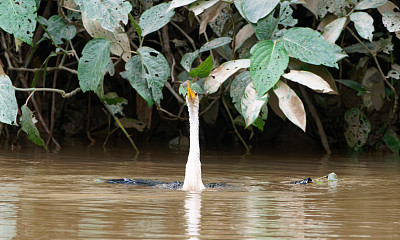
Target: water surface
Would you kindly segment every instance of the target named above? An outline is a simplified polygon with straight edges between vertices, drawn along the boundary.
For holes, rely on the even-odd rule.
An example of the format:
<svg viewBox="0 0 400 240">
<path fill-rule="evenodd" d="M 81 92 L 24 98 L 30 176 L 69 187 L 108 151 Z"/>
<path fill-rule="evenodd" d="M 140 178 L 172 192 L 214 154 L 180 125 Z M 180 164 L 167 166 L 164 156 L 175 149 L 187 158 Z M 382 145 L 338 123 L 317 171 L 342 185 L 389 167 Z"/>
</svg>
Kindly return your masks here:
<svg viewBox="0 0 400 240">
<path fill-rule="evenodd" d="M 303 238 L 332 239 L 368 238 L 377 239 L 400 239 L 400 176 L 399 157 L 377 154 L 353 156 L 347 155 L 335 155 L 328 157 L 320 154 L 258 153 L 243 157 L 240 151 L 202 151 L 203 182 L 225 182 L 237 187 L 215 190 L 207 190 L 200 193 L 113 184 L 97 183 L 94 178 L 139 178 L 166 181 L 182 181 L 187 154 L 186 150 L 156 149 L 143 149 L 139 159 L 134 161 L 131 149 L 109 149 L 105 152 L 100 148 L 89 148 L 79 145 L 72 145 L 57 153 L 47 153 L 38 148 L 16 150 L 0 150 L 0 239 L 299 239 Z M 289 182 L 309 177 L 316 178 L 334 171 L 341 180 L 337 183 L 294 185 Z"/>
</svg>

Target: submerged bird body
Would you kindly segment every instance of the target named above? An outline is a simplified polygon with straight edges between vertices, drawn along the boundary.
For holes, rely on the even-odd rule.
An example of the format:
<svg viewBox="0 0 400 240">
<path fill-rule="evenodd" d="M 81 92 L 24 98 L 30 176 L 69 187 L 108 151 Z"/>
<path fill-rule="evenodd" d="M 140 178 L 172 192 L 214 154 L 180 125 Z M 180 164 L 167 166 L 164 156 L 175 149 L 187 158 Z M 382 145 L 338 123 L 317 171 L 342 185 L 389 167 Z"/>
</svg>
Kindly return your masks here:
<svg viewBox="0 0 400 240">
<path fill-rule="evenodd" d="M 188 108 L 189 114 L 190 136 L 190 145 L 188 158 L 185 171 L 185 177 L 183 186 L 181 190 L 194 191 L 202 191 L 205 187 L 202 181 L 201 166 L 200 157 L 199 134 L 199 99 L 196 92 L 192 91 L 188 83 L 188 92 L 186 96 L 186 101 Z"/>
</svg>

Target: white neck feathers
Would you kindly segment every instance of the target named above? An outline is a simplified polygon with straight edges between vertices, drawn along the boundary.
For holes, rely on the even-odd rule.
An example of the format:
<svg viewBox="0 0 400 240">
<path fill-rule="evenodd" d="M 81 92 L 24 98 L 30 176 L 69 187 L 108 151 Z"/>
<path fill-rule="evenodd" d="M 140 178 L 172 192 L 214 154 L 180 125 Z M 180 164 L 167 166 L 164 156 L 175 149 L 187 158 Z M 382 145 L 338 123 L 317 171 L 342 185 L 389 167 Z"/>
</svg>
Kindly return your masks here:
<svg viewBox="0 0 400 240">
<path fill-rule="evenodd" d="M 187 100 L 187 103 L 189 111 L 190 138 L 190 145 L 188 158 L 186 166 L 184 184 L 182 190 L 193 191 L 200 191 L 205 188 L 202 181 L 201 170 L 200 154 L 199 137 L 199 118 L 198 114 L 199 108 L 199 102 L 197 98 L 193 103 Z"/>
</svg>

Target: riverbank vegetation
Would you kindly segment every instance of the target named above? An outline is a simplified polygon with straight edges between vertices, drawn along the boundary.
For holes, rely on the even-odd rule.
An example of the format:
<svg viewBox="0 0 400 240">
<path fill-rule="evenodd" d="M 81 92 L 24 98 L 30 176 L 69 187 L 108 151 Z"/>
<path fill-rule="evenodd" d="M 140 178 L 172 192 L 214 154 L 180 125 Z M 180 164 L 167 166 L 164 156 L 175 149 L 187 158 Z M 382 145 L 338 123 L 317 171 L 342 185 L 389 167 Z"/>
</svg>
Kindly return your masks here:
<svg viewBox="0 0 400 240">
<path fill-rule="evenodd" d="M 29 0 L 0 1 L 0 75 L 0 137 L 9 145 L 18 146 L 19 139 L 26 137 L 41 147 L 61 149 L 64 138 L 72 136 L 87 136 L 88 142 L 101 141 L 105 145 L 112 139 L 124 136 L 138 154 L 137 142 L 149 142 L 161 139 L 172 144 L 182 144 L 187 134 L 187 117 L 184 98 L 185 90 L 181 83 L 189 79 L 201 99 L 201 138 L 205 142 L 239 143 L 248 153 L 252 146 L 265 146 L 272 142 L 290 138 L 301 143 L 311 141 L 321 145 L 325 152 L 330 153 L 332 148 L 349 148 L 356 151 L 386 149 L 399 153 L 400 146 L 400 127 L 398 102 L 400 71 L 400 10 L 398 1 L 376 0 L 300 0 L 296 1 L 230 0 L 175 0 L 171 1 L 143 0 L 67 0 L 51 1 Z"/>
</svg>

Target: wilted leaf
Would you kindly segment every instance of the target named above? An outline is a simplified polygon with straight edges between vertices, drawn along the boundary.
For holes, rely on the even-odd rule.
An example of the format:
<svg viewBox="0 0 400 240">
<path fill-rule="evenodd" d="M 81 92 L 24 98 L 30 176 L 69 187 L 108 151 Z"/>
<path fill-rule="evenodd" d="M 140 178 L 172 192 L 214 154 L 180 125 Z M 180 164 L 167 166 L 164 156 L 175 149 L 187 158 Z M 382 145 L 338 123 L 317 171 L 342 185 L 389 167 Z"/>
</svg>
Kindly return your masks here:
<svg viewBox="0 0 400 240">
<path fill-rule="evenodd" d="M 240 13 L 244 18 L 252 23 L 257 23 L 258 20 L 266 16 L 277 6 L 280 1 L 278 0 L 271 0 L 267 1 L 263 0 L 235 0 L 234 3 L 236 7 Z"/>
<path fill-rule="evenodd" d="M 317 92 L 324 93 L 333 94 L 337 94 L 330 86 L 326 81 L 319 76 L 311 72 L 306 71 L 290 70 L 290 72 L 282 75 L 284 77 L 292 81 L 299 83 L 308 87 L 312 89 Z"/>
<path fill-rule="evenodd" d="M 145 36 L 150 33 L 154 32 L 158 30 L 168 23 L 174 15 L 176 13 L 173 11 L 168 11 L 166 10 L 170 7 L 168 3 L 163 3 L 156 5 L 143 12 L 144 13 L 140 16 L 139 23 L 140 26 L 142 30 L 141 36 Z"/>
<path fill-rule="evenodd" d="M 204 89 L 210 94 L 211 94 L 217 91 L 221 84 L 232 75 L 241 69 L 250 67 L 250 60 L 248 59 L 240 59 L 238 60 L 234 60 L 226 62 L 222 64 L 217 68 L 213 70 L 205 80 L 204 85 Z"/>
<path fill-rule="evenodd" d="M 82 56 L 79 62 L 78 67 L 78 74 L 79 84 L 83 92 L 90 91 L 95 91 L 101 82 L 106 68 L 108 64 L 110 57 L 110 42 L 106 39 L 101 38 L 97 38 L 88 42 L 85 46 L 82 52 Z"/>
<path fill-rule="evenodd" d="M 0 75 L 0 122 L 12 125 L 17 125 L 16 117 L 17 117 L 18 110 L 18 106 L 15 95 L 15 91 L 13 87 L 12 83 L 10 79 L 7 75 Z"/>
<path fill-rule="evenodd" d="M 23 0 L 25 1 L 17 0 L 2 0 L 0 3 L 0 27 L 5 31 L 11 34 L 14 34 L 15 38 L 19 39 L 31 45 L 32 45 L 32 40 L 35 29 L 36 28 L 37 8 L 35 0 Z"/>
<path fill-rule="evenodd" d="M 227 3 L 223 2 L 218 2 L 218 3 L 214 5 L 209 8 L 202 14 L 202 18 L 199 29 L 199 34 L 200 34 L 204 33 L 209 22 L 214 21 L 219 14 L 227 5 Z"/>
<path fill-rule="evenodd" d="M 357 151 L 367 142 L 368 136 L 371 130 L 371 125 L 367 117 L 361 110 L 357 108 L 349 109 L 345 114 L 344 118 L 347 123 L 347 127 L 344 134 L 348 145 L 352 148 Z"/>
<path fill-rule="evenodd" d="M 327 41 L 333 44 L 334 44 L 339 37 L 343 29 L 347 19 L 346 17 L 342 17 L 335 20 L 330 23 L 325 27 L 322 35 L 326 40 Z"/>
<path fill-rule="evenodd" d="M 279 104 L 279 100 L 273 90 L 269 91 L 269 95 L 268 104 L 271 108 L 275 114 L 283 120 L 286 120 L 286 117 L 282 110 L 280 109 Z"/>
<path fill-rule="evenodd" d="M 118 56 L 122 55 L 122 59 L 126 62 L 131 58 L 131 51 L 129 39 L 123 28 L 121 27 L 116 28 L 113 32 L 107 31 L 109 30 L 104 29 L 98 21 L 89 19 L 83 11 L 82 16 L 82 21 L 85 28 L 90 35 L 94 38 L 104 38 L 109 40 L 111 45 L 110 46 L 110 52 Z"/>
<path fill-rule="evenodd" d="M 252 81 L 250 81 L 248 85 L 246 87 L 244 91 L 244 93 L 241 99 L 241 111 L 242 115 L 244 118 L 246 123 L 246 127 L 250 126 L 258 117 L 260 113 L 261 109 L 266 102 L 268 98 L 267 94 L 261 97 L 259 97 Z"/>
<path fill-rule="evenodd" d="M 350 20 L 354 22 L 354 24 L 355 28 L 360 36 L 365 39 L 372 41 L 373 34 L 372 36 L 372 34 L 374 30 L 373 22 L 373 18 L 367 13 L 363 12 L 355 12 L 350 15 Z"/>
<path fill-rule="evenodd" d="M 62 39 L 69 40 L 73 39 L 75 37 L 76 33 L 76 27 L 73 25 L 66 23 L 63 18 L 59 15 L 52 15 L 46 22 L 47 30 L 50 35 L 56 44 L 63 44 L 63 43 Z M 48 38 L 50 37 L 45 32 L 44 36 Z"/>
<path fill-rule="evenodd" d="M 281 41 L 275 41 L 265 40 L 255 45 L 252 49 L 251 54 L 252 54 L 251 61 L 250 73 L 259 96 L 263 95 L 271 89 L 276 83 L 284 72 L 288 65 L 289 57 L 286 51 L 283 46 Z"/>
<path fill-rule="evenodd" d="M 126 25 L 128 21 L 128 15 L 132 9 L 131 5 L 128 1 L 122 0 L 104 0 L 100 1 L 96 0 L 75 0 L 75 3 L 79 5 L 82 12 L 86 12 L 87 16 L 91 19 L 100 22 L 102 27 L 107 30 L 111 32 L 120 27 L 120 22 Z"/>
<path fill-rule="evenodd" d="M 35 125 L 34 118 L 34 116 L 30 109 L 25 105 L 24 104 L 21 108 L 22 114 L 21 118 L 21 122 L 20 122 L 22 130 L 27 133 L 28 137 L 29 141 L 30 140 L 37 145 L 46 148 L 43 140 L 40 136 L 40 134 L 38 130 Z"/>
<path fill-rule="evenodd" d="M 279 99 L 279 107 L 283 112 L 288 119 L 305 132 L 306 124 L 306 115 L 303 103 L 293 90 L 285 83 L 281 81 L 278 81 L 273 89 L 273 91 Z"/>
<path fill-rule="evenodd" d="M 234 51 L 237 51 L 243 44 L 243 43 L 255 33 L 253 27 L 249 24 L 247 24 L 239 30 L 235 37 L 235 44 Z"/>
<path fill-rule="evenodd" d="M 287 52 L 290 56 L 298 59 L 304 62 L 316 65 L 323 65 L 337 68 L 338 66 L 336 62 L 342 58 L 346 56 L 337 51 L 342 50 L 336 45 L 331 44 L 322 37 L 320 33 L 309 28 L 299 28 L 295 27 L 286 31 L 282 39 L 282 43 Z"/>
<path fill-rule="evenodd" d="M 380 6 L 385 4 L 388 1 L 386 0 L 362 0 L 364 1 L 360 1 L 354 8 L 356 10 L 363 10 L 371 8 L 376 8 Z"/>
<path fill-rule="evenodd" d="M 199 0 L 193 3 L 188 6 L 188 10 L 192 11 L 196 16 L 200 14 L 205 10 L 209 8 L 218 2 L 220 0 Z"/>
<path fill-rule="evenodd" d="M 372 67 L 368 68 L 363 78 L 362 84 L 361 86 L 367 91 L 362 95 L 363 101 L 363 103 L 368 107 L 372 106 L 378 111 L 380 110 L 384 102 L 383 101 L 385 97 L 385 88 L 383 80 L 378 71 L 375 67 Z"/>
<path fill-rule="evenodd" d="M 122 77 L 128 80 L 131 85 L 146 101 L 150 108 L 155 101 L 159 104 L 163 96 L 162 93 L 162 89 L 165 83 L 168 79 L 170 75 L 170 68 L 168 63 L 164 56 L 159 52 L 151 48 L 147 47 L 142 47 L 137 50 L 138 55 L 132 57 L 125 65 L 125 72 L 120 73 Z"/>
<path fill-rule="evenodd" d="M 197 77 L 202 78 L 207 77 L 211 71 L 213 67 L 213 65 L 212 56 L 210 55 L 210 56 L 196 68 L 190 71 L 189 74 L 193 78 L 197 76 Z"/>
<path fill-rule="evenodd" d="M 167 10 L 168 11 L 169 11 L 176 8 L 190 4 L 196 1 L 197 0 L 172 0 L 171 4 L 170 5 Z"/>
<path fill-rule="evenodd" d="M 388 128 L 385 133 L 382 139 L 388 148 L 396 154 L 398 155 L 399 154 L 400 146 L 400 140 L 395 131 L 390 128 Z"/>
</svg>

